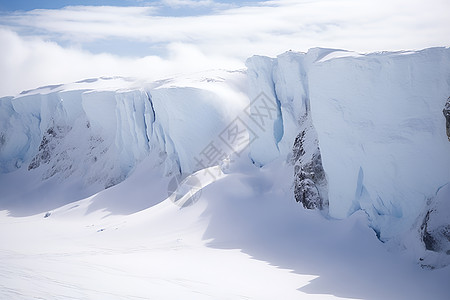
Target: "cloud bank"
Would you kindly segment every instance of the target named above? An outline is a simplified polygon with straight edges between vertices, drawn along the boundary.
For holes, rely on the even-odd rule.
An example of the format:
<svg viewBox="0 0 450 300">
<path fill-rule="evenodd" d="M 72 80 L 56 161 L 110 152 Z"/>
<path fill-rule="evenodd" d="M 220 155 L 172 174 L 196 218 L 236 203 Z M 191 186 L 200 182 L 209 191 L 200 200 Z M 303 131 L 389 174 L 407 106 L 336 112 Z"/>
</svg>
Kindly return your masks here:
<svg viewBox="0 0 450 300">
<path fill-rule="evenodd" d="M 417 49 L 435 46 L 449 46 L 450 20 L 446 14 L 450 9 L 450 2 L 446 0 L 381 0 L 377 1 L 367 0 L 268 1 L 237 7 L 211 1 L 168 0 L 142 7 L 109 7 L 77 6 L 54 10 L 36 10 L 0 15 L 0 96 L 9 95 L 42 85 L 73 81 L 89 77 L 118 75 L 141 77 L 151 80 L 182 72 L 193 72 L 206 69 L 221 68 L 231 69 L 244 67 L 245 59 L 254 54 L 274 56 L 288 50 L 306 51 L 313 47 L 341 48 L 362 52 L 386 50 Z M 166 7 L 175 7 L 179 11 L 186 7 L 190 9 L 191 15 L 170 15 Z M 199 15 L 191 14 L 198 8 Z M 202 11 L 206 6 L 209 12 Z"/>
</svg>

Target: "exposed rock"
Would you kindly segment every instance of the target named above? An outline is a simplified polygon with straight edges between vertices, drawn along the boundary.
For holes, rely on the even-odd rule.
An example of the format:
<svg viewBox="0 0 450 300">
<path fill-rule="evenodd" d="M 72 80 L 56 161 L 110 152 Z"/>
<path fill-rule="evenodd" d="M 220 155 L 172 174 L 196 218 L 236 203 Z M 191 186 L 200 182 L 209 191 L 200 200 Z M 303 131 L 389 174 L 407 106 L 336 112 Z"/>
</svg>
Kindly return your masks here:
<svg viewBox="0 0 450 300">
<path fill-rule="evenodd" d="M 32 160 L 28 167 L 28 170 L 36 169 L 42 164 L 47 164 L 50 160 L 55 149 L 61 139 L 63 139 L 67 132 L 71 130 L 71 128 L 66 126 L 58 126 L 54 127 L 52 126 L 45 132 L 43 136 L 39 147 L 38 152 Z"/>
<path fill-rule="evenodd" d="M 446 118 L 446 131 L 448 138 L 449 142 L 450 140 L 450 97 L 448 98 L 443 110 L 444 117 Z"/>
<path fill-rule="evenodd" d="M 427 250 L 446 253 L 448 256 L 450 253 L 450 224 L 442 224 L 434 228 L 429 225 L 430 220 L 430 216 L 435 210 L 429 210 L 426 215 L 421 227 L 422 231 L 422 240 Z"/>
<path fill-rule="evenodd" d="M 99 158 L 105 156 L 109 149 L 107 144 L 104 139 L 97 134 L 93 133 L 91 127 L 84 128 L 80 134 L 80 127 L 75 127 L 64 124 L 60 124 L 53 120 L 51 125 L 44 133 L 39 146 L 37 154 L 33 158 L 28 166 L 28 170 L 37 169 L 45 165 L 42 175 L 42 179 L 45 180 L 59 174 L 61 179 L 67 178 L 84 167 L 87 166 L 93 168 L 100 165 L 111 170 L 111 174 L 100 172 L 91 177 L 84 178 L 88 184 L 92 184 L 96 182 L 103 183 L 106 189 L 124 180 L 124 177 L 113 173 L 111 166 L 106 166 L 105 159 L 101 162 Z M 78 120 L 82 124 L 85 120 Z"/>
<path fill-rule="evenodd" d="M 0 134 L 0 150 L 2 147 L 6 142 L 5 134 L 2 132 Z"/>
<path fill-rule="evenodd" d="M 422 266 L 427 267 L 438 268 L 450 264 L 450 197 L 450 184 L 446 184 L 438 190 L 435 197 L 429 200 L 428 208 L 420 227 L 420 233 L 421 239 L 426 250 L 428 251 L 424 258 L 421 259 Z"/>
<path fill-rule="evenodd" d="M 322 166 L 320 151 L 317 138 L 314 129 L 310 123 L 309 117 L 305 116 L 302 121 L 305 125 L 303 130 L 299 133 L 294 142 L 292 162 L 295 165 L 294 170 L 294 195 L 297 202 L 301 202 L 306 209 L 323 209 L 328 207 L 328 201 L 326 189 L 327 184 L 324 170 Z"/>
<path fill-rule="evenodd" d="M 427 250 L 436 251 L 438 248 L 436 240 L 433 236 L 428 230 L 428 225 L 430 214 L 433 210 L 429 210 L 426 214 L 426 215 L 421 226 L 422 240 Z"/>
</svg>

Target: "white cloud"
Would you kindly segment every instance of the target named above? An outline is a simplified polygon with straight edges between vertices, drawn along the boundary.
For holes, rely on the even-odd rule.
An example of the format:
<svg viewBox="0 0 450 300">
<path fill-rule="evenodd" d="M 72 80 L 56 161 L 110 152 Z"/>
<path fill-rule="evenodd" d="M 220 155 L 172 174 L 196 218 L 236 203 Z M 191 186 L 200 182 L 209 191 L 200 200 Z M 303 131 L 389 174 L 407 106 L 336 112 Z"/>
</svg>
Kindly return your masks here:
<svg viewBox="0 0 450 300">
<path fill-rule="evenodd" d="M 149 77 L 176 72 L 188 72 L 202 68 L 242 66 L 245 58 L 254 54 L 276 55 L 290 49 L 304 51 L 312 47 L 323 47 L 342 48 L 363 52 L 383 50 L 416 49 L 434 46 L 449 46 L 450 20 L 446 14 L 450 9 L 450 2 L 446 0 L 378 0 L 353 0 L 275 1 L 234 8 L 218 9 L 214 1 L 166 0 L 166 5 L 184 7 L 215 6 L 214 12 L 208 15 L 176 17 L 157 15 L 161 6 L 120 8 L 116 7 L 69 7 L 58 10 L 37 10 L 0 17 L 4 30 L 0 31 L 1 47 L 0 66 L 14 76 L 10 78 L 1 78 L 0 95 L 4 95 L 7 88 L 18 84 L 16 80 L 27 79 L 30 85 L 38 81 L 45 84 L 75 80 L 88 76 L 107 75 L 124 75 L 135 74 Z M 119 57 L 109 54 L 91 54 L 84 50 L 87 44 L 110 39 L 122 39 L 126 48 L 126 41 L 138 41 L 151 47 L 157 44 L 160 51 L 142 58 Z M 41 68 L 53 71 L 40 76 Z M 63 43 L 73 47 L 63 48 L 55 43 Z M 114 53 L 114 49 L 104 48 L 104 52 Z M 59 71 L 58 65 L 64 65 L 65 72 Z M 23 36 L 35 35 L 30 39 Z M 18 32 L 20 36 L 11 32 Z"/>
<path fill-rule="evenodd" d="M 13 95 L 25 90 L 31 89 L 50 84 L 65 83 L 73 82 L 81 79 L 104 76 L 122 76 L 142 78 L 150 80 L 157 80 L 179 72 L 183 70 L 188 70 L 192 72 L 229 66 L 233 69 L 243 67 L 242 63 L 233 59 L 216 56 L 207 56 L 194 46 L 177 43 L 172 43 L 167 46 L 168 59 L 163 59 L 157 56 L 148 56 L 140 58 L 133 58 L 119 57 L 109 54 L 93 54 L 80 50 L 63 48 L 55 43 L 43 41 L 35 38 L 25 39 L 8 30 L 0 29 L 0 45 L 8 45 L 0 48 L 0 68 L 1 72 L 0 85 L 0 96 Z"/>
<path fill-rule="evenodd" d="M 162 0 L 161 2 L 165 5 L 176 8 L 185 7 L 192 7 L 196 8 L 201 7 L 208 7 L 217 6 L 215 7 L 221 6 L 220 3 L 215 3 L 214 1 L 210 0 Z"/>
</svg>

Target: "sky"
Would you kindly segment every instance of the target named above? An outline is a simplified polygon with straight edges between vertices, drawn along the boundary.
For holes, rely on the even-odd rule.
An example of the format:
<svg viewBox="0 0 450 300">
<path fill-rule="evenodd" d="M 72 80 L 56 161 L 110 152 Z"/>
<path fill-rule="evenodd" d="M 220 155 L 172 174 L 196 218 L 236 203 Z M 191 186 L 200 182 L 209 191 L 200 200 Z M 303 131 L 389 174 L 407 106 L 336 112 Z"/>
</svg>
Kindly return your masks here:
<svg viewBox="0 0 450 300">
<path fill-rule="evenodd" d="M 245 59 L 253 55 L 275 56 L 289 50 L 304 51 L 314 47 L 346 49 L 359 52 L 410 50 L 439 46 L 450 46 L 450 19 L 447 14 L 450 9 L 450 0 L 296 0 L 262 1 L 167 0 L 153 1 L 138 0 L 50 1 L 0 0 L 0 96 L 14 95 L 24 90 L 50 84 L 67 83 L 87 78 L 103 76 L 129 76 L 155 80 L 178 74 L 219 68 L 224 69 L 245 69 Z"/>
</svg>

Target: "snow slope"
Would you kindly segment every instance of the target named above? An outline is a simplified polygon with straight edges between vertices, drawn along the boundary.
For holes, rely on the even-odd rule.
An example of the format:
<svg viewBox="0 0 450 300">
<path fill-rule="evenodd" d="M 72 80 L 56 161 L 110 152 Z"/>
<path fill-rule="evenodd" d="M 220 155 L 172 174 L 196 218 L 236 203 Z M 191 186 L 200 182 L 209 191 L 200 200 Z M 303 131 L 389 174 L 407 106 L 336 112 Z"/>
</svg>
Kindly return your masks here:
<svg viewBox="0 0 450 300">
<path fill-rule="evenodd" d="M 389 253 L 367 226 L 365 214 L 355 214 L 348 219 L 339 221 L 325 221 L 318 211 L 304 210 L 293 201 L 290 180 L 292 166 L 278 160 L 260 169 L 253 167 L 247 160 L 237 162 L 233 172 L 205 187 L 199 200 L 195 205 L 181 208 L 165 197 L 165 185 L 169 179 L 157 180 L 160 170 L 155 169 L 151 160 L 146 158 L 126 181 L 93 196 L 50 211 L 46 218 L 44 213 L 23 217 L 12 217 L 3 212 L 0 218 L 0 262 L 0 298 L 11 299 L 47 298 L 58 299 L 269 299 L 385 299 L 447 299 L 449 268 L 432 271 L 425 270 L 396 253 Z M 146 203 L 149 207 L 143 210 L 142 203 Z"/>
</svg>

